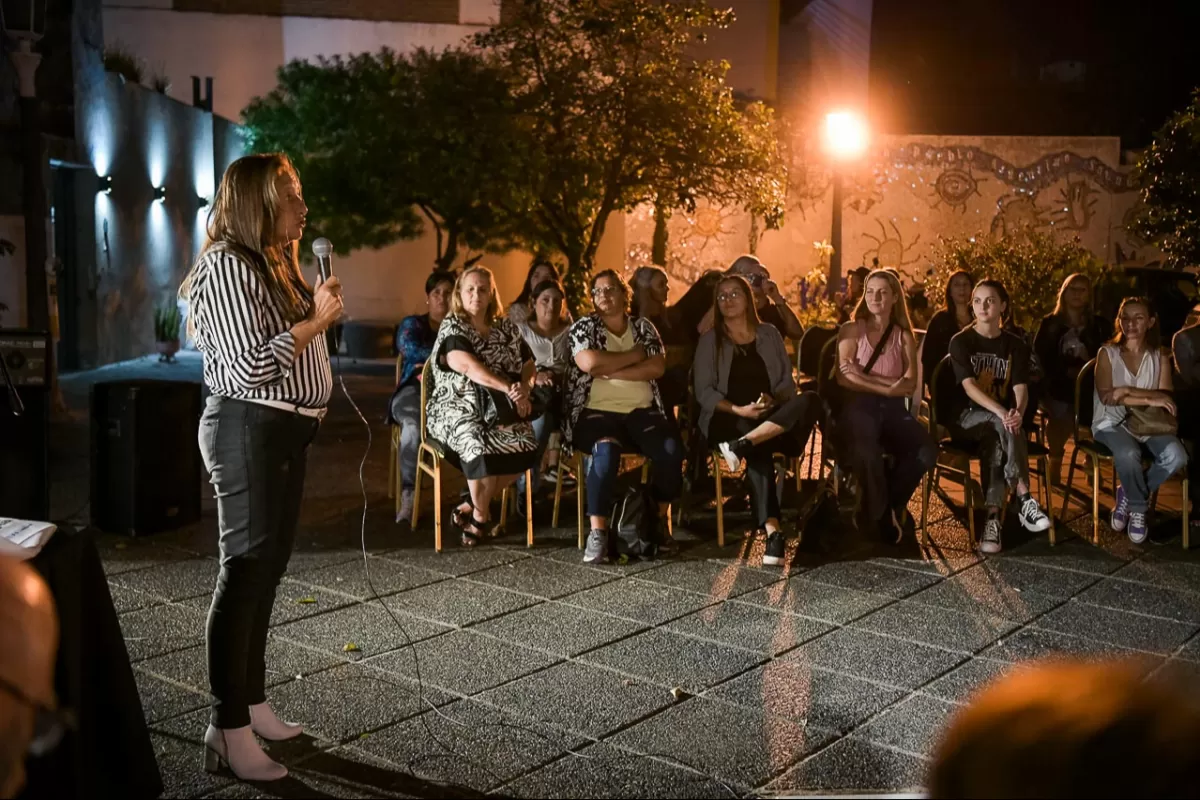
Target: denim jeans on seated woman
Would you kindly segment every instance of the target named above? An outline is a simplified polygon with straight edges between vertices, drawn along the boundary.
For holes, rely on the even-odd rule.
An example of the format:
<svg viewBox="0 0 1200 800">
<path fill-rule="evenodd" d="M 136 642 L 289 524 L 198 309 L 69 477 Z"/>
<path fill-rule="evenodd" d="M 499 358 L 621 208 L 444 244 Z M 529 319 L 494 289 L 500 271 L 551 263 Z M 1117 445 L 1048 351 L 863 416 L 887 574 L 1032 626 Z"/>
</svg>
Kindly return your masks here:
<svg viewBox="0 0 1200 800">
<path fill-rule="evenodd" d="M 1148 436 L 1145 441 L 1140 441 L 1122 427 L 1115 427 L 1094 432 L 1094 438 L 1109 448 L 1113 455 L 1114 467 L 1129 504 L 1129 512 L 1134 513 L 1145 513 L 1149 509 L 1149 497 L 1173 475 L 1187 464 L 1187 454 L 1180 440 L 1173 435 Z M 1143 469 L 1143 456 L 1153 457 L 1154 462 L 1148 470 Z"/>
</svg>

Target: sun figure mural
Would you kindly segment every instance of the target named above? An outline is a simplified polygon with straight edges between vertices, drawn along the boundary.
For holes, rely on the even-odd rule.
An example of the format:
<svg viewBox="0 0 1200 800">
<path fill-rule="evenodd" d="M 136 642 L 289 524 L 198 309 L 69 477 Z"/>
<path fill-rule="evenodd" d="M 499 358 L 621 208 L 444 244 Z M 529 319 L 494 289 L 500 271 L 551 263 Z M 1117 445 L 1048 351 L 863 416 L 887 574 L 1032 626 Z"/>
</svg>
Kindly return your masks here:
<svg viewBox="0 0 1200 800">
<path fill-rule="evenodd" d="M 911 254 L 921 238 L 919 232 L 911 242 L 905 243 L 901 233 L 893 220 L 889 222 L 893 232 L 889 233 L 882 219 L 877 217 L 876 221 L 880 228 L 880 235 L 877 237 L 869 233 L 863 233 L 862 236 L 874 242 L 874 247 L 863 252 L 862 263 L 867 264 L 877 257 L 880 267 L 892 267 L 898 269 L 902 267 L 919 261 L 919 254 L 915 254 L 906 260 L 906 256 Z"/>
<path fill-rule="evenodd" d="M 943 204 L 953 210 L 965 213 L 968 202 L 972 196 L 981 196 L 979 185 L 984 179 L 974 177 L 968 165 L 963 167 L 948 167 L 940 174 L 932 186 L 931 203 L 931 208 L 937 208 Z"/>
</svg>

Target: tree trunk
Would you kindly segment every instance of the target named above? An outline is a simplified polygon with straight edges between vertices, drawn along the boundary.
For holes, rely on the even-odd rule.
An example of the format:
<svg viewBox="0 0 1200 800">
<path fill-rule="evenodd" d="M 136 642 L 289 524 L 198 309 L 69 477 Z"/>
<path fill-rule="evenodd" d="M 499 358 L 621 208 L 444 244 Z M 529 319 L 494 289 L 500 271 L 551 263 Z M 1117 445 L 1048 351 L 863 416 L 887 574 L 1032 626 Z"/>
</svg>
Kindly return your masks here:
<svg viewBox="0 0 1200 800">
<path fill-rule="evenodd" d="M 572 314 L 577 318 L 586 314 L 590 311 L 590 305 L 588 297 L 588 285 L 592 269 L 591 258 L 585 259 L 583 252 L 565 253 L 568 264 L 563 280 L 567 304 Z"/>
<path fill-rule="evenodd" d="M 655 226 L 653 234 L 651 259 L 652 263 L 661 267 L 665 267 L 667 263 L 667 258 L 669 239 L 668 223 L 670 216 L 670 209 L 657 204 L 654 209 L 655 221 Z"/>
<path fill-rule="evenodd" d="M 757 247 L 760 238 L 759 227 L 759 221 L 757 215 L 751 213 L 749 234 L 748 249 L 749 254 L 756 255 Z"/>
<path fill-rule="evenodd" d="M 440 270 L 449 271 L 453 270 L 458 252 L 458 230 L 452 227 L 448 227 L 445 233 L 445 245 L 444 249 L 440 249 L 439 254 L 436 260 L 436 268 Z"/>
</svg>

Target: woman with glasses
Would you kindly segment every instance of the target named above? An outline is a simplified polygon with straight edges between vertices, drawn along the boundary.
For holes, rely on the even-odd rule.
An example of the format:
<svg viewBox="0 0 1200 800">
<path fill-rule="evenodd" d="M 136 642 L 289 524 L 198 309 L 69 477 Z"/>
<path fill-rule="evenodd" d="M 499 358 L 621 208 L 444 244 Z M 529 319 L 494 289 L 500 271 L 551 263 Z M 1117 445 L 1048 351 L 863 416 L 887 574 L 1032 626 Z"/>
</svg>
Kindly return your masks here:
<svg viewBox="0 0 1200 800">
<path fill-rule="evenodd" d="M 663 525 L 668 519 L 670 504 L 678 498 L 682 483 L 682 447 L 673 424 L 666 415 L 657 383 L 665 368 L 665 354 L 658 333 L 649 320 L 629 317 L 630 290 L 617 272 L 607 269 L 592 277 L 591 292 L 596 311 L 572 324 L 570 336 L 572 358 L 567 371 L 563 434 L 569 446 L 592 456 L 586 479 L 587 501 L 591 525 L 584 556 L 584 563 L 604 563 L 609 557 L 608 533 L 622 454 L 628 451 L 640 452 L 653 462 L 652 492 L 657 505 L 660 526 L 652 541 L 635 544 L 633 555 L 652 555 L 672 545 Z"/>
<path fill-rule="evenodd" d="M 797 394 L 790 361 L 781 334 L 770 324 L 759 322 L 748 280 L 740 276 L 728 276 L 719 283 L 714 294 L 714 328 L 702 337 L 694 359 L 695 393 L 701 409 L 698 424 L 710 444 L 715 444 L 733 472 L 745 459 L 757 529 L 766 532 L 765 566 L 783 564 L 785 550 L 779 499 L 776 490 L 774 452 L 790 456 L 800 456 L 820 413 L 821 399 L 813 392 Z"/>
</svg>

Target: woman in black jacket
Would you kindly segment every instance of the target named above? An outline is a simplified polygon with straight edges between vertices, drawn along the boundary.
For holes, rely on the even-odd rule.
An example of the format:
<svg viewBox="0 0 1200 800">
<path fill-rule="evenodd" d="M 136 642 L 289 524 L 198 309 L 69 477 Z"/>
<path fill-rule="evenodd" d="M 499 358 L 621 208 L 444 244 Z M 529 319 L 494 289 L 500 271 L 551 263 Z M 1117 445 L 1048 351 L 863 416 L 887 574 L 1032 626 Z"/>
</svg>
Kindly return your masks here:
<svg viewBox="0 0 1200 800">
<path fill-rule="evenodd" d="M 1074 433 L 1074 401 L 1075 383 L 1081 369 L 1097 352 L 1112 331 L 1112 323 L 1094 313 L 1092 285 L 1088 275 L 1076 273 L 1067 277 L 1061 286 L 1054 311 L 1042 320 L 1035 336 L 1033 346 L 1043 374 L 1040 404 L 1047 419 L 1048 446 L 1051 454 L 1051 481 L 1056 485 L 1061 483 L 1061 465 L 1067 439 Z"/>
</svg>

